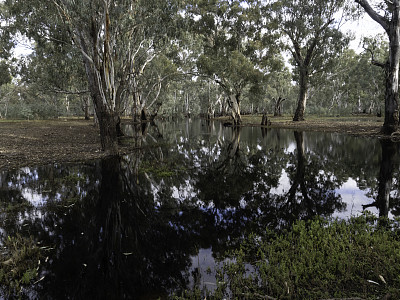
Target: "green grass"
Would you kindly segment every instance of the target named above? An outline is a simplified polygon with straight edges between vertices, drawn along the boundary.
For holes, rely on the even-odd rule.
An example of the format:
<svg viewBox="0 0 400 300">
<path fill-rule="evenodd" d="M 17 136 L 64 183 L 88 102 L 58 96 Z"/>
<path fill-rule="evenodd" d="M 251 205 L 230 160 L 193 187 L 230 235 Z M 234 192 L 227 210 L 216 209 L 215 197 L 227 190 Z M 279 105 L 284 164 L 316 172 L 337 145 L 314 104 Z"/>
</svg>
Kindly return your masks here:
<svg viewBox="0 0 400 300">
<path fill-rule="evenodd" d="M 40 260 L 42 256 L 39 248 L 32 238 L 23 237 L 22 235 L 17 234 L 14 236 L 8 236 L 3 238 L 1 242 L 2 246 L 2 251 L 0 254 L 0 285 L 2 293 L 2 296 L 6 296 L 11 298 L 15 296 L 22 297 L 23 286 L 29 286 L 33 281 L 37 279 Z"/>
<path fill-rule="evenodd" d="M 214 292 L 207 295 L 207 299 L 326 299 L 359 297 L 363 299 L 382 299 L 389 296 L 393 299 L 400 299 L 400 236 L 399 223 L 394 221 L 386 222 L 384 226 L 378 226 L 378 219 L 370 215 L 366 215 L 348 220 L 336 220 L 329 222 L 319 218 L 309 222 L 299 221 L 288 230 L 278 234 L 267 230 L 263 236 L 251 235 L 239 249 L 229 255 L 231 259 L 229 263 L 225 263 L 219 271 L 218 286 Z M 176 299 L 199 299 L 200 294 L 204 298 L 204 294 L 197 290 L 192 292 L 187 291 Z"/>
</svg>

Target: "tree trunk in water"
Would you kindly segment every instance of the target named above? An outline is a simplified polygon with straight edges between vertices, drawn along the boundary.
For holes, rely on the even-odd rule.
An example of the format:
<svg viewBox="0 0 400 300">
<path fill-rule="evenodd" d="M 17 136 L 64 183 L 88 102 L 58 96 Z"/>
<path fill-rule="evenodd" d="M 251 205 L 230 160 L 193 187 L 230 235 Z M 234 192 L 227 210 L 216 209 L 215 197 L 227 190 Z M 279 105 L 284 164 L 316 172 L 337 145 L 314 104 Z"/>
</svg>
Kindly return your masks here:
<svg viewBox="0 0 400 300">
<path fill-rule="evenodd" d="M 141 122 L 146 122 L 148 119 L 147 113 L 144 107 L 141 111 L 141 116 L 140 118 Z"/>
<path fill-rule="evenodd" d="M 96 77 L 96 72 L 91 62 L 84 57 L 85 67 L 90 91 L 100 129 L 100 136 L 101 146 L 102 150 L 106 152 L 111 155 L 114 155 L 118 153 L 118 138 L 117 129 L 119 117 L 114 115 L 114 111 L 106 104 L 106 100 L 104 99 L 100 90 L 99 82 Z"/>
<path fill-rule="evenodd" d="M 300 76 L 299 89 L 300 87 L 299 93 L 297 107 L 293 120 L 294 121 L 303 121 L 304 119 L 304 115 L 306 104 L 308 88 L 308 70 L 304 67 L 300 69 Z"/>
<path fill-rule="evenodd" d="M 114 114 L 109 112 L 103 108 L 101 109 L 97 108 L 96 110 L 99 123 L 100 132 L 101 146 L 102 150 L 106 152 L 111 155 L 114 155 L 118 153 L 118 132 L 117 128 L 118 124 L 118 119 L 120 118 L 114 116 Z"/>
<path fill-rule="evenodd" d="M 155 110 L 154 108 L 153 112 L 150 116 L 150 121 L 153 122 L 154 122 L 154 121 L 158 114 L 159 110 L 162 105 L 162 103 L 161 102 L 157 102 L 156 105 Z"/>
<path fill-rule="evenodd" d="M 234 124 L 235 125 L 241 125 L 242 121 L 241 119 L 240 108 L 240 104 L 239 95 L 237 95 L 231 94 L 230 97 L 231 117 L 232 116 Z"/>
<path fill-rule="evenodd" d="M 385 118 L 383 127 L 382 132 L 386 134 L 391 134 L 399 129 L 399 110 L 398 106 L 399 94 L 399 86 L 398 88 L 399 80 L 399 62 L 400 56 L 399 39 L 400 35 L 399 20 L 399 11 L 394 16 L 397 20 L 397 22 L 392 22 L 389 29 L 390 33 L 389 36 L 390 40 L 389 47 L 389 59 L 386 65 L 385 71 L 386 79 L 385 104 Z"/>
</svg>

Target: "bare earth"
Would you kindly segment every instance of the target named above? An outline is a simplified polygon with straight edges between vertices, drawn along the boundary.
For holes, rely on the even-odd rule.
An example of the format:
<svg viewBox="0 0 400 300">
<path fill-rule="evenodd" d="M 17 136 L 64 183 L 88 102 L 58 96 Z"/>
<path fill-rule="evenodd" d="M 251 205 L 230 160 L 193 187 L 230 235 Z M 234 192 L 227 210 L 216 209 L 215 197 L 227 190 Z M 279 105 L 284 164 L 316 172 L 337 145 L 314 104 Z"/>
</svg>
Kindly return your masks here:
<svg viewBox="0 0 400 300">
<path fill-rule="evenodd" d="M 77 162 L 104 157 L 105 155 L 100 148 L 100 141 L 98 129 L 94 127 L 92 121 L 88 121 L 75 119 L 71 120 L 62 119 L 58 120 L 34 121 L 0 121 L 0 170 L 5 169 L 12 169 L 25 166 L 42 165 L 57 162 Z M 282 118 L 270 118 L 272 123 L 270 127 L 291 128 L 301 130 L 308 130 L 332 132 L 337 132 L 361 136 L 376 137 L 380 136 L 379 131 L 382 124 L 381 120 L 371 119 L 361 121 L 349 120 L 337 121 L 339 120 L 316 119 L 300 122 L 293 122 L 288 119 Z M 259 124 L 258 116 L 247 119 L 244 116 L 244 124 L 248 126 L 259 126 L 255 124 Z M 122 153 L 128 151 L 133 149 L 122 149 Z"/>
<path fill-rule="evenodd" d="M 39 165 L 57 162 L 73 162 L 102 157 L 103 153 L 100 149 L 100 142 L 98 130 L 93 125 L 92 121 L 74 120 L 47 120 L 45 121 L 20 121 L 0 122 L 0 169 L 5 169 L 33 165 Z"/>
</svg>

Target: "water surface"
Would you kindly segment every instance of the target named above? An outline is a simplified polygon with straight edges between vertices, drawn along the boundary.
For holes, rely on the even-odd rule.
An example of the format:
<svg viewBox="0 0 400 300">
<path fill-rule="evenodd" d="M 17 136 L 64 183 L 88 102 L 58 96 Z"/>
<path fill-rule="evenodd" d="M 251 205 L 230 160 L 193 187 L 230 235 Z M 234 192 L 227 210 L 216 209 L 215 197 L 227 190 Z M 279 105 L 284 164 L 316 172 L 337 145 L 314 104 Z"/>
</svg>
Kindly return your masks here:
<svg viewBox="0 0 400 300">
<path fill-rule="evenodd" d="M 174 123 L 159 123 L 158 127 L 126 128 L 126 133 L 135 138 L 124 140 L 141 148 L 129 155 L 78 164 L 57 164 L 0 172 L 0 227 L 1 239 L 18 234 L 29 236 L 46 248 L 47 260 L 40 266 L 40 276 L 45 278 L 27 289 L 27 293 L 31 298 L 50 299 L 85 299 L 97 297 L 101 299 L 156 299 L 197 284 L 212 289 L 215 260 L 224 260 L 226 250 L 236 249 L 249 233 L 261 234 L 267 228 L 280 231 L 299 219 L 307 219 L 317 216 L 346 218 L 368 210 L 377 215 L 392 217 L 399 215 L 399 146 L 395 143 L 331 133 L 299 132 L 251 127 L 238 130 L 223 127 L 220 123 L 207 123 L 198 119 Z"/>
</svg>

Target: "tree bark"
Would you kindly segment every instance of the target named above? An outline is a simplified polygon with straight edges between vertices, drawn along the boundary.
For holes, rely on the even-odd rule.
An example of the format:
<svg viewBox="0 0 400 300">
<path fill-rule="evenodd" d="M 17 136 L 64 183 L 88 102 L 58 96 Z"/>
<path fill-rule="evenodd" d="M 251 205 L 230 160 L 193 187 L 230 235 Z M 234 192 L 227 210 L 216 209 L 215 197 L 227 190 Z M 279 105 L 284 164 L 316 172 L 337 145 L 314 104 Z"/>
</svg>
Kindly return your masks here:
<svg viewBox="0 0 400 300">
<path fill-rule="evenodd" d="M 101 86 L 99 86 L 99 80 L 96 80 L 95 66 L 84 56 L 83 57 L 87 76 L 88 80 L 89 88 L 91 95 L 95 108 L 95 112 L 99 123 L 100 133 L 101 148 L 109 154 L 114 155 L 118 153 L 118 146 L 117 142 L 118 136 L 117 132 L 118 116 L 115 116 L 113 110 L 108 107 L 105 102 L 101 94 Z"/>
<path fill-rule="evenodd" d="M 309 80 L 307 67 L 300 67 L 300 71 L 299 76 L 300 74 L 299 83 L 299 94 L 298 99 L 297 106 L 293 120 L 294 121 L 303 121 L 304 119 L 304 114 L 306 106 L 307 97 L 308 89 L 308 82 Z"/>
<path fill-rule="evenodd" d="M 233 119 L 234 125 L 241 125 L 242 123 L 240 109 L 240 95 L 234 94 L 232 94 L 228 97 L 230 98 L 229 105 L 231 109 L 231 115 Z"/>
<path fill-rule="evenodd" d="M 275 100 L 274 115 L 275 116 L 281 116 L 282 114 L 282 105 L 283 101 L 287 100 L 284 98 L 278 97 L 278 99 L 276 99 L 272 98 Z"/>
<path fill-rule="evenodd" d="M 395 25 L 393 21 L 390 27 L 391 35 L 390 33 L 391 38 L 389 38 L 389 60 L 388 60 L 385 72 L 386 78 L 385 105 L 385 117 L 382 132 L 386 134 L 391 134 L 399 129 L 399 110 L 398 106 L 399 94 L 399 86 L 398 88 L 399 80 L 399 62 L 400 54 L 399 47 L 400 23 L 398 18 L 399 12 L 397 8 L 397 21 Z"/>
<path fill-rule="evenodd" d="M 399 80 L 398 76 L 399 71 L 400 51 L 399 47 L 400 37 L 400 0 L 393 0 L 392 3 L 388 4 L 388 10 L 391 15 L 390 19 L 377 13 L 371 6 L 368 0 L 355 0 L 355 2 L 362 6 L 366 13 L 386 31 L 389 39 L 389 57 L 386 64 L 376 64 L 383 67 L 384 67 L 386 80 L 385 97 L 385 117 L 384 124 L 381 131 L 386 134 L 391 134 L 399 129 L 399 107 L 398 109 L 399 93 L 398 88 Z"/>
<path fill-rule="evenodd" d="M 88 98 L 85 94 L 84 101 L 84 108 L 85 120 L 90 120 L 89 107 L 89 96 Z"/>
</svg>

